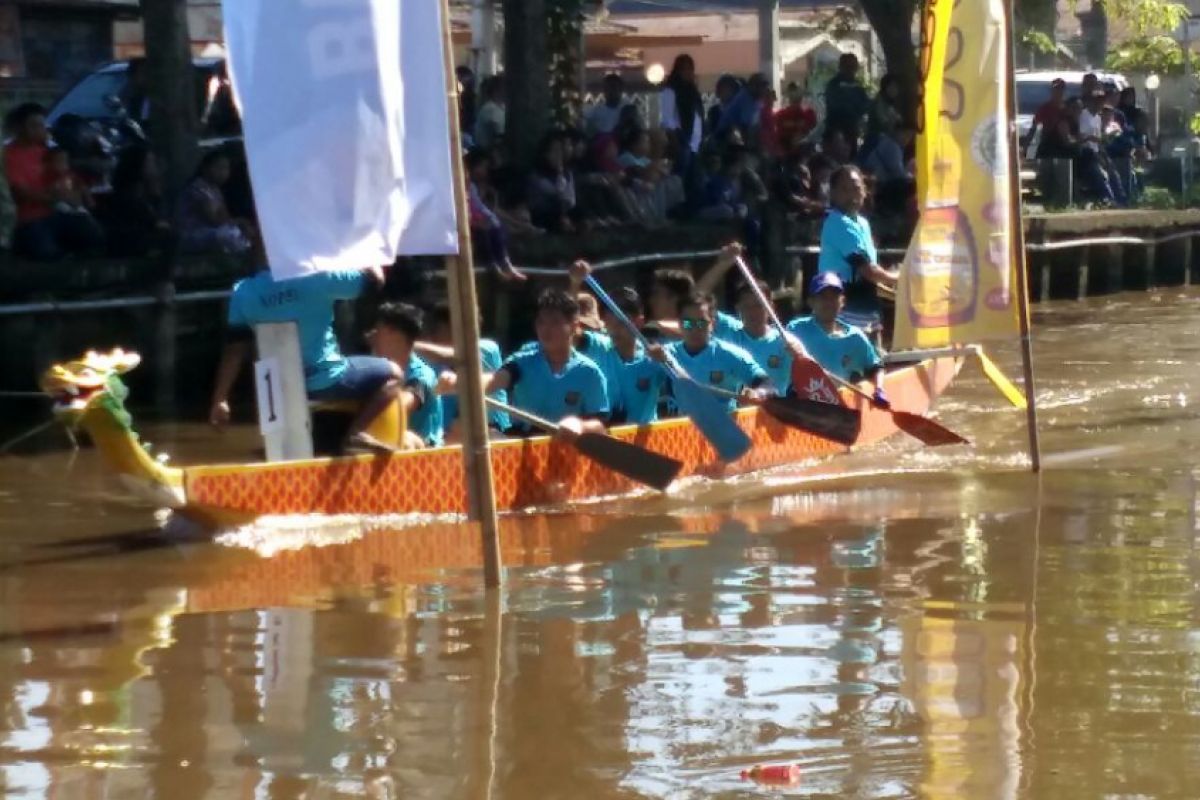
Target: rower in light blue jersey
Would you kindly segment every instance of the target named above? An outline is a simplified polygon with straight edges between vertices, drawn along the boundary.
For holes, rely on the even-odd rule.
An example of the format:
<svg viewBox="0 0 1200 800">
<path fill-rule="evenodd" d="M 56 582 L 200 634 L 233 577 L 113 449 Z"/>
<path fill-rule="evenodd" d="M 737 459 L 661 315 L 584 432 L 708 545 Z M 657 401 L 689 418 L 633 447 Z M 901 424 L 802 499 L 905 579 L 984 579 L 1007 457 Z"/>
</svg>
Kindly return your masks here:
<svg viewBox="0 0 1200 800">
<path fill-rule="evenodd" d="M 713 315 L 710 297 L 696 293 L 681 306 L 680 325 L 684 339 L 667 345 L 665 349 L 695 381 L 744 395 L 748 401 L 761 399 L 775 392 L 768 375 L 744 349 L 712 337 Z M 736 406 L 735 400 L 730 397 L 729 406 L 731 412 Z"/>
<path fill-rule="evenodd" d="M 787 325 L 788 331 L 796 336 L 810 355 L 828 372 L 846 380 L 880 379 L 882 375 L 882 362 L 876 349 L 860 329 L 839 321 L 838 317 L 846 303 L 843 280 L 835 272 L 824 272 L 817 275 L 810 284 L 808 299 L 813 312 L 812 316 L 798 318 Z"/>
<path fill-rule="evenodd" d="M 509 357 L 489 381 L 487 391 L 509 390 L 514 405 L 556 423 L 568 420 L 572 429 L 602 432 L 611 410 L 606 381 L 603 373 L 595 361 L 577 352 L 573 344 L 580 307 L 575 299 L 563 290 L 548 289 L 539 296 L 535 321 L 537 345 L 524 347 Z"/>
</svg>

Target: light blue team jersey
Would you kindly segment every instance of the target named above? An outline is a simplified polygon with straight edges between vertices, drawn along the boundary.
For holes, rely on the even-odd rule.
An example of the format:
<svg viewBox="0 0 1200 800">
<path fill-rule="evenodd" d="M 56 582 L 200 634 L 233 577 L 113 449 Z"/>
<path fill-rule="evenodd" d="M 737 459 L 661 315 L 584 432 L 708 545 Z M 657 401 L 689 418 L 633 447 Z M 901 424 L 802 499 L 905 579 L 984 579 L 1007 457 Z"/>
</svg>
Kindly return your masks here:
<svg viewBox="0 0 1200 800">
<path fill-rule="evenodd" d="M 573 348 L 567 362 L 560 373 L 553 373 L 538 344 L 524 346 L 505 361 L 502 368 L 510 372 L 512 404 L 553 422 L 557 422 L 567 416 L 583 416 L 607 419 L 611 409 L 605 376 L 594 360 L 580 354 Z"/>
<path fill-rule="evenodd" d="M 728 341 L 732 341 L 733 337 L 743 328 L 743 324 L 738 317 L 723 311 L 717 310 L 715 316 L 712 337 Z"/>
<path fill-rule="evenodd" d="M 826 215 L 821 231 L 818 272 L 835 272 L 847 286 L 857 278 L 857 269 L 847 260 L 856 253 L 862 254 L 872 263 L 878 263 L 878 255 L 868 220 L 860 215 L 852 217 L 832 208 Z"/>
<path fill-rule="evenodd" d="M 499 370 L 503 363 L 503 359 L 499 345 L 495 341 L 488 339 L 480 339 L 479 344 L 481 356 L 481 363 L 484 374 L 490 374 Z M 459 411 L 457 393 L 441 396 L 444 427 L 447 431 L 458 417 Z M 494 409 L 489 406 L 487 411 L 488 425 L 502 431 L 507 431 L 511 426 L 511 420 L 506 412 Z M 488 395 L 504 403 L 508 403 L 508 394 L 504 389 Z M 442 366 L 437 370 L 439 375 L 443 372 L 448 371 L 449 367 Z"/>
<path fill-rule="evenodd" d="M 723 312 L 718 312 L 718 332 L 713 332 L 716 338 L 741 348 L 750 354 L 756 363 L 765 371 L 780 394 L 786 394 L 790 386 L 792 357 L 783 337 L 774 326 L 769 325 L 763 337 L 755 338 L 747 332 L 741 320 Z"/>
<path fill-rule="evenodd" d="M 659 364 L 648 358 L 641 344 L 635 344 L 635 353 L 632 360 L 625 362 L 608 335 L 592 334 L 588 341 L 588 355 L 597 362 L 605 376 L 613 418 L 631 424 L 645 424 L 656 420 L 661 390 L 667 379 L 666 370 Z"/>
<path fill-rule="evenodd" d="M 861 330 L 837 321 L 837 332 L 831 336 L 810 316 L 792 320 L 787 326 L 788 331 L 796 335 L 810 355 L 827 371 L 849 381 L 852 376 L 865 377 L 868 372 L 883 365 L 875 348 Z"/>
<path fill-rule="evenodd" d="M 268 271 L 263 271 L 236 284 L 229 305 L 227 323 L 232 327 L 249 327 L 262 323 L 296 322 L 307 390 L 313 392 L 328 388 L 336 383 L 347 368 L 333 331 L 334 300 L 358 298 L 365 286 L 365 279 L 361 271 L 327 271 L 291 279 L 275 280 Z"/>
<path fill-rule="evenodd" d="M 679 363 L 688 375 L 698 382 L 710 384 L 736 393 L 743 388 L 770 381 L 768 375 L 744 349 L 715 338 L 705 348 L 695 355 L 689 354 L 682 341 L 673 342 L 665 347 Z M 728 402 L 731 411 L 736 407 L 736 399 L 730 398 Z"/>
<path fill-rule="evenodd" d="M 420 407 L 408 417 L 408 429 L 415 433 L 429 446 L 441 446 L 444 442 L 444 430 L 442 404 L 436 394 L 437 374 L 431 366 L 417 355 L 412 354 L 404 371 L 404 386 L 416 394 L 420 400 Z"/>
</svg>

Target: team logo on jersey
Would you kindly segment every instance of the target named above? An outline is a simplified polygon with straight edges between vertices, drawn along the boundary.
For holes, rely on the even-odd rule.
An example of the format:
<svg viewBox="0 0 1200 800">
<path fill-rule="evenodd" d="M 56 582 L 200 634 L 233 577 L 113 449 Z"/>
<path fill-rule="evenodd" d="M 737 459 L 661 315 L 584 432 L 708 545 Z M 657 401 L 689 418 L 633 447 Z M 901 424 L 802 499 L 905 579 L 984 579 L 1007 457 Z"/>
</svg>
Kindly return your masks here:
<svg viewBox="0 0 1200 800">
<path fill-rule="evenodd" d="M 715 370 L 710 372 L 709 378 L 711 383 L 715 385 L 722 383 L 724 378 L 724 373 L 720 370 Z"/>
<path fill-rule="evenodd" d="M 768 367 L 772 369 L 776 369 L 780 367 L 782 363 L 782 358 L 778 355 L 770 355 L 767 360 Z"/>
<path fill-rule="evenodd" d="M 576 406 L 580 403 L 581 397 L 580 393 L 576 391 L 571 391 L 566 394 L 564 399 L 566 404 L 569 406 Z"/>
<path fill-rule="evenodd" d="M 649 390 L 651 385 L 651 381 L 649 377 L 639 377 L 636 383 L 637 390 L 644 392 Z"/>
</svg>

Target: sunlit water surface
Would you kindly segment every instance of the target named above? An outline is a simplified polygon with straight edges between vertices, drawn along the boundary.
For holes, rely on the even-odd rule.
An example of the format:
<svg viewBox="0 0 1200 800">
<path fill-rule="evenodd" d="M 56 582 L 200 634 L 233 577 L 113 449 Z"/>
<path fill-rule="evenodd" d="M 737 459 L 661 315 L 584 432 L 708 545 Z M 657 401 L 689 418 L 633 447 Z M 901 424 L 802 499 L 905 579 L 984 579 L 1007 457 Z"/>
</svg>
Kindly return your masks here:
<svg viewBox="0 0 1200 800">
<path fill-rule="evenodd" d="M 59 433 L 39 436 L 41 454 L 0 457 L 0 783 L 9 798 L 658 798 L 790 796 L 854 798 L 1182 798 L 1200 795 L 1200 667 L 1195 508 L 1200 293 L 1172 291 L 1041 307 L 1035 322 L 1046 471 L 1040 481 L 1026 473 L 1024 421 L 970 365 L 938 407 L 942 421 L 976 439 L 975 447 L 930 451 L 904 439 L 842 459 L 739 480 L 733 486 L 694 485 L 670 498 L 620 502 L 566 514 L 508 516 L 502 526 L 508 586 L 498 595 L 480 591 L 478 538 L 469 528 L 444 521 L 396 530 L 396 520 L 279 520 L 213 539 L 159 531 L 154 512 L 129 505 L 90 451 L 45 450 Z M 145 437 L 173 444 L 180 460 L 239 456 L 253 445 L 252 431 L 215 439 L 201 426 L 158 426 Z M 739 778 L 742 770 L 763 763 L 798 763 L 803 779 L 791 788 L 766 788 Z M 998 351 L 999 361 L 1016 376 L 1015 351 Z"/>
</svg>

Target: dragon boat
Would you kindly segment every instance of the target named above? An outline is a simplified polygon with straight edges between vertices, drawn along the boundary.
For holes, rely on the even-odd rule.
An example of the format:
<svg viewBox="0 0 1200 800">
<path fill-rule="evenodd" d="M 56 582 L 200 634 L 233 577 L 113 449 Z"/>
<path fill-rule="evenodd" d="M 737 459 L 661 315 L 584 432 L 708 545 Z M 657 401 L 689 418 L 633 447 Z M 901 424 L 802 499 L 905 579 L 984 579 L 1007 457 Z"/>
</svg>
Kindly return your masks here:
<svg viewBox="0 0 1200 800">
<path fill-rule="evenodd" d="M 239 524 L 266 515 L 311 514 L 465 513 L 468 503 L 460 445 L 429 449 L 266 463 L 236 463 L 172 466 L 165 454 L 155 454 L 140 441 L 125 405 L 129 391 L 120 377 L 141 363 L 138 354 L 118 350 L 108 353 L 90 352 L 78 360 L 53 365 L 42 375 L 41 388 L 53 399 L 56 418 L 87 433 L 116 477 L 139 499 L 215 525 Z M 544 436 L 495 442 L 491 448 L 497 510 L 512 511 L 631 493 L 640 489 L 632 481 L 585 458 L 569 445 Z M 754 445 L 743 458 L 722 468 L 722 475 L 740 474 L 839 454 L 886 439 L 899 432 L 891 414 L 876 409 L 860 397 L 844 391 L 843 402 L 863 413 L 859 438 L 849 447 L 785 426 L 758 407 L 735 411 L 737 424 L 749 435 Z M 673 418 L 642 426 L 614 426 L 611 435 L 679 460 L 684 464 L 681 475 L 711 475 L 717 457 L 700 431 L 687 418 Z M 924 415 L 953 381 L 964 361 L 962 356 L 948 355 L 893 368 L 885 376 L 885 388 L 895 408 Z M 382 424 L 396 428 L 395 413 Z"/>
</svg>

